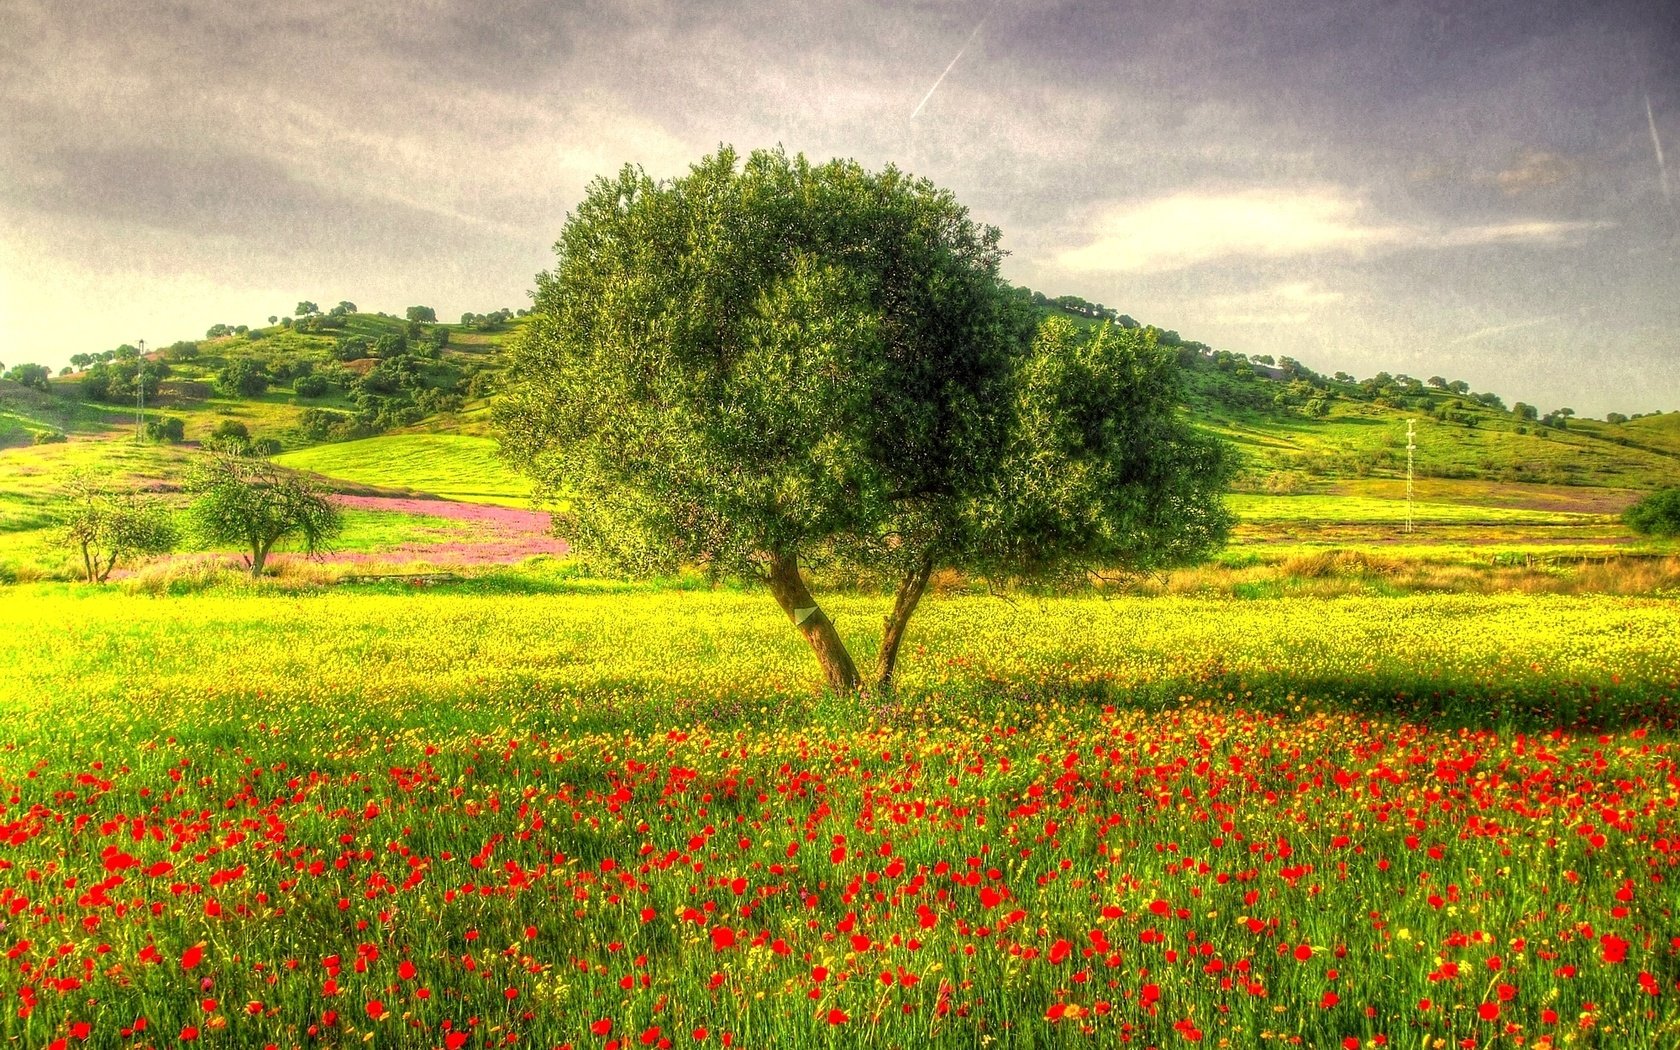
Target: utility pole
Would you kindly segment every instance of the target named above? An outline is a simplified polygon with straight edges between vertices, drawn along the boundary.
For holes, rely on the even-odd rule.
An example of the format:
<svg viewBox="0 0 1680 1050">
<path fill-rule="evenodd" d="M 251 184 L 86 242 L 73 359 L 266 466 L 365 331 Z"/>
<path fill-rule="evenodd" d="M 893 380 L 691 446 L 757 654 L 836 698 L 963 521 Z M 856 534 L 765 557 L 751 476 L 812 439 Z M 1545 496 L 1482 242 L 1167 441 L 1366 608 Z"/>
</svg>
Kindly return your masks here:
<svg viewBox="0 0 1680 1050">
<path fill-rule="evenodd" d="M 1406 531 L 1409 535 L 1413 530 L 1414 465 L 1415 438 L 1414 423 L 1413 419 L 1408 419 L 1407 448 L 1406 498 L 1407 506 Z"/>
<path fill-rule="evenodd" d="M 145 356 L 145 343 L 142 338 L 138 343 L 137 369 L 135 378 L 137 395 L 136 424 L 136 444 L 143 443 L 144 435 L 143 421 L 144 417 L 144 378 Z"/>
</svg>

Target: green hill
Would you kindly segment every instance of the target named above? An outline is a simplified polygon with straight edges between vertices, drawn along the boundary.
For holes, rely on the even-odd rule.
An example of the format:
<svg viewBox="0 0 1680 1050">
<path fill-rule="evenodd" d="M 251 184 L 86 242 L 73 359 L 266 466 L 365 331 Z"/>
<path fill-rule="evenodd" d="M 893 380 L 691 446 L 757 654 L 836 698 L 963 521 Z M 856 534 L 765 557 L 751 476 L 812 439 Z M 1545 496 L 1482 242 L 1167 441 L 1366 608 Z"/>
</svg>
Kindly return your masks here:
<svg viewBox="0 0 1680 1050">
<path fill-rule="evenodd" d="M 200 340 L 183 340 L 142 356 L 132 347 L 74 359 L 81 370 L 54 377 L 42 389 L 0 380 L 0 562 L 11 547 L 39 545 L 57 489 L 68 470 L 91 466 L 129 483 L 168 490 L 178 479 L 195 443 L 234 423 L 278 454 L 277 461 L 351 488 L 373 487 L 469 502 L 522 506 L 529 485 L 497 458 L 487 410 L 505 364 L 504 347 L 526 321 L 506 311 L 444 325 L 341 308 L 256 330 L 216 325 Z M 1145 329 L 1176 354 L 1185 381 L 1185 409 L 1201 427 L 1229 441 L 1241 459 L 1232 504 L 1243 520 L 1230 558 L 1282 558 L 1292 551 L 1377 542 L 1467 558 L 1488 543 L 1588 554 L 1607 550 L 1646 551 L 1614 517 L 1647 490 L 1680 483 L 1680 413 L 1592 420 L 1529 408 L 1439 377 L 1324 375 L 1298 361 L 1223 352 L 1170 331 Z M 1114 310 L 1067 295 L 1056 299 L 1017 289 L 1041 314 L 1066 316 L 1085 326 L 1145 327 Z M 135 385 L 143 381 L 148 421 L 177 420 L 180 439 L 135 444 Z M 1406 520 L 1407 422 L 1413 425 L 1417 499 L 1411 509 L 1419 533 L 1391 536 Z"/>
<path fill-rule="evenodd" d="M 498 457 L 496 442 L 488 438 L 454 434 L 397 434 L 319 446 L 280 455 L 275 461 L 287 467 L 361 485 L 407 490 L 461 501 L 512 506 L 528 506 L 529 481 L 508 468 Z"/>
</svg>

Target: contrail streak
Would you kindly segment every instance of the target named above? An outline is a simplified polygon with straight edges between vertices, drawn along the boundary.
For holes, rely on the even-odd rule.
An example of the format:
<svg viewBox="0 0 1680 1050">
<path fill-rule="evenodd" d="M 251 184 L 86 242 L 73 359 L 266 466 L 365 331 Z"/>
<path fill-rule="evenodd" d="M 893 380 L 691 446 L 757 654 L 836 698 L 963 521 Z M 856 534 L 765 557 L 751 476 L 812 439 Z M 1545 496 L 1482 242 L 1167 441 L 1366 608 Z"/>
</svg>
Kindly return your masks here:
<svg viewBox="0 0 1680 1050">
<path fill-rule="evenodd" d="M 1568 317 L 1568 314 L 1556 314 L 1507 324 L 1487 327 L 1449 341 L 1446 345 L 1458 345 L 1496 335 L 1554 322 Z"/>
<path fill-rule="evenodd" d="M 942 72 L 912 112 L 910 119 L 915 119 L 943 81 L 977 37 L 992 13 L 1002 0 L 994 0 L 963 45 Z"/>
<path fill-rule="evenodd" d="M 1662 149 L 1648 93 L 1644 98 L 1648 121 L 1656 157 L 1658 163 L 1662 190 L 1665 200 L 1672 202 L 1671 191 Z"/>
</svg>

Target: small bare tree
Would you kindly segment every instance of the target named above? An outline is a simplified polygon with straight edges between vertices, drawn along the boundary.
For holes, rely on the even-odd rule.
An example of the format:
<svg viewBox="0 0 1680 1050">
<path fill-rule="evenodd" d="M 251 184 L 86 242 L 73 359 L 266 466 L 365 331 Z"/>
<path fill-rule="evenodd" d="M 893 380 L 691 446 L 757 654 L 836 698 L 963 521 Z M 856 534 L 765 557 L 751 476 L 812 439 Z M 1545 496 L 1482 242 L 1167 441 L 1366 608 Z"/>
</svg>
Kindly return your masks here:
<svg viewBox="0 0 1680 1050">
<path fill-rule="evenodd" d="M 67 504 L 57 538 L 60 545 L 80 555 L 85 581 L 102 584 L 121 560 L 165 553 L 173 549 L 179 536 L 169 510 L 159 500 L 132 489 L 115 489 L 91 473 L 72 474 L 66 492 Z"/>
</svg>

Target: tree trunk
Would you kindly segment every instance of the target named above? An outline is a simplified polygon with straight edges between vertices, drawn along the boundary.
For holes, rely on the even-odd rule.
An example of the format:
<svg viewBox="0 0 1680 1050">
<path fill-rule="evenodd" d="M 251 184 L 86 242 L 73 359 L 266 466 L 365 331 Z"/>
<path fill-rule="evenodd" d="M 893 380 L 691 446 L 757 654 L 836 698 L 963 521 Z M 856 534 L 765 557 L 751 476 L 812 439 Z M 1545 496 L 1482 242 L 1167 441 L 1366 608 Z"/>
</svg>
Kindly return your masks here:
<svg viewBox="0 0 1680 1050">
<path fill-rule="evenodd" d="M 893 610 L 885 619 L 882 642 L 879 657 L 878 688 L 884 692 L 890 690 L 893 684 L 897 657 L 909 620 L 925 590 L 933 569 L 932 556 L 923 557 L 912 570 L 905 575 L 897 588 Z"/>
<path fill-rule="evenodd" d="M 253 579 L 260 579 L 263 573 L 267 555 L 272 541 L 259 543 L 254 549 L 254 556 L 251 561 Z"/>
<path fill-rule="evenodd" d="M 803 580 L 795 554 L 777 554 L 772 557 L 769 575 L 770 587 L 777 602 L 790 617 L 811 648 L 823 670 L 828 685 L 837 692 L 856 692 L 860 682 L 856 666 L 832 622 L 818 606 Z"/>
<path fill-rule="evenodd" d="M 89 545 L 85 542 L 81 542 L 81 549 L 87 582 L 92 583 L 97 583 L 93 558 L 90 554 Z"/>
</svg>

